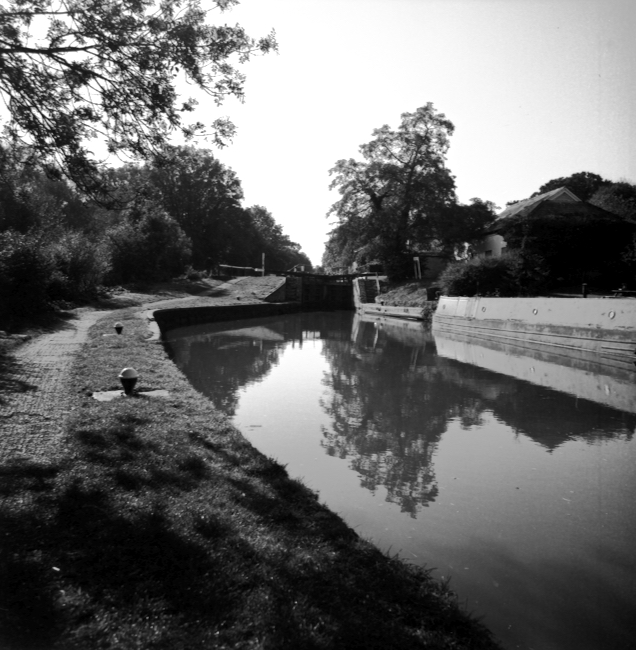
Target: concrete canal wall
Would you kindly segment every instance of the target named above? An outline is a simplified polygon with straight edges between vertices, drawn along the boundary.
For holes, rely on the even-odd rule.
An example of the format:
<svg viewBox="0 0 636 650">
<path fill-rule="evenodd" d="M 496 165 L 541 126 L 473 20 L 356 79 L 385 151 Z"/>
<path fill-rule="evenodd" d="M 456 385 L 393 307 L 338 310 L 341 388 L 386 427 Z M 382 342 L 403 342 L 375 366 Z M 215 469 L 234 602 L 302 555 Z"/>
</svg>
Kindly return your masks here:
<svg viewBox="0 0 636 650">
<path fill-rule="evenodd" d="M 433 318 L 433 327 L 440 331 L 463 332 L 476 337 L 552 345 L 558 347 L 589 350 L 605 355 L 630 356 L 636 361 L 636 300 L 628 298 L 519 298 L 441 297 Z"/>
<path fill-rule="evenodd" d="M 211 306 L 158 309 L 147 313 L 153 332 L 152 338 L 159 338 L 171 329 L 192 325 L 286 314 L 301 311 L 347 309 L 353 309 L 353 290 L 350 276 L 319 276 L 308 274 L 297 274 L 286 277 L 269 276 L 252 278 L 246 277 L 235 280 L 227 284 L 240 289 L 239 301 L 241 296 L 250 298 L 257 297 L 266 302 L 210 305 Z M 152 326 L 153 320 L 156 326 Z"/>
<path fill-rule="evenodd" d="M 199 324 L 253 318 L 292 313 L 300 311 L 300 304 L 289 303 L 266 303 L 231 305 L 224 305 L 186 308 L 158 309 L 153 312 L 153 317 L 162 335 L 175 328 Z"/>
</svg>

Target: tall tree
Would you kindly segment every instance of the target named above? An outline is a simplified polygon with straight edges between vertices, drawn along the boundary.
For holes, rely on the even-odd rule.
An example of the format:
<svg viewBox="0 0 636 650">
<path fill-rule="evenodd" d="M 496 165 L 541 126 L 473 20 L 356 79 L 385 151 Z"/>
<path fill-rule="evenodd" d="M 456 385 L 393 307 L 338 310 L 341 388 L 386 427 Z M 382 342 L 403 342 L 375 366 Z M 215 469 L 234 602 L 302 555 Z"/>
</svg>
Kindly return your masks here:
<svg viewBox="0 0 636 650">
<path fill-rule="evenodd" d="M 161 201 L 165 209 L 178 223 L 192 241 L 192 262 L 195 268 L 208 269 L 220 263 L 239 263 L 235 253 L 250 223 L 241 205 L 243 193 L 240 181 L 236 174 L 217 160 L 210 151 L 187 146 L 168 148 L 157 164 L 149 168 L 149 181 L 153 189 L 159 192 Z"/>
<path fill-rule="evenodd" d="M 400 126 L 394 130 L 387 125 L 373 131 L 373 139 L 359 148 L 363 161 L 351 159 L 338 161 L 330 172 L 335 177 L 330 186 L 340 192 L 341 198 L 331 207 L 330 214 L 335 214 L 341 224 L 355 220 L 362 226 L 357 229 L 360 234 L 359 246 L 378 258 L 385 264 L 389 276 L 400 277 L 405 271 L 405 252 L 415 243 L 422 245 L 433 245 L 438 236 L 435 227 L 435 221 L 440 213 L 455 203 L 455 186 L 453 177 L 445 165 L 450 136 L 454 130 L 453 124 L 441 113 L 436 112 L 432 104 L 428 103 L 414 112 L 402 114 Z"/>
<path fill-rule="evenodd" d="M 276 48 L 274 34 L 257 40 L 248 36 L 241 26 L 214 25 L 207 22 L 211 9 L 204 9 L 198 0 L 10 0 L 0 8 L 0 92 L 9 110 L 8 133 L 15 142 L 28 145 L 36 159 L 47 165 L 50 170 L 65 174 L 86 191 L 97 193 L 103 188 L 99 177 L 100 165 L 88 142 L 96 137 L 105 142 L 109 153 L 135 157 L 147 157 L 160 149 L 175 131 L 189 137 L 206 130 L 201 123 L 187 124 L 183 117 L 197 105 L 193 98 L 180 101 L 176 86 L 178 79 L 184 79 L 209 94 L 218 105 L 228 96 L 243 97 L 244 77 L 236 65 L 244 62 L 257 52 L 266 52 Z M 223 143 L 234 128 L 227 120 L 217 120 L 212 126 L 217 142 Z M 209 0 L 210 8 L 222 11 L 236 4 L 239 0 Z"/>
<path fill-rule="evenodd" d="M 280 272 L 288 270 L 296 265 L 300 264 L 311 268 L 311 263 L 309 259 L 301 250 L 300 245 L 293 241 L 284 233 L 281 225 L 277 223 L 271 213 L 264 207 L 256 205 L 246 209 L 249 214 L 257 235 L 257 241 L 258 253 L 265 253 L 267 270 L 273 272 Z"/>
</svg>

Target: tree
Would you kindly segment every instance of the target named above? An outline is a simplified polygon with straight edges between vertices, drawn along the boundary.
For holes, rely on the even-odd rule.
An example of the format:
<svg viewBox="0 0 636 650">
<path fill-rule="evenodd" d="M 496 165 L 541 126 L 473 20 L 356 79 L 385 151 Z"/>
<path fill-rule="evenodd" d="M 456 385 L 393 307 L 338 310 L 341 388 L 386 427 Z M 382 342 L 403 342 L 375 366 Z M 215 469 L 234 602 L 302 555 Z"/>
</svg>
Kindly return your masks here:
<svg viewBox="0 0 636 650">
<path fill-rule="evenodd" d="M 565 186 L 579 198 L 583 201 L 587 201 L 602 187 L 611 183 L 609 181 L 596 174 L 588 172 L 578 172 L 570 176 L 553 179 L 541 186 L 538 191 L 530 196 L 536 196 Z"/>
<path fill-rule="evenodd" d="M 329 213 L 337 215 L 340 224 L 354 222 L 359 235 L 358 248 L 365 249 L 369 256 L 375 256 L 384 263 L 388 274 L 396 279 L 405 275 L 406 252 L 416 243 L 422 246 L 434 246 L 439 235 L 435 226 L 439 223 L 439 215 L 456 202 L 454 180 L 444 163 L 454 125 L 443 115 L 435 111 L 432 104 L 428 103 L 414 112 L 402 114 L 400 126 L 394 131 L 387 125 L 373 131 L 373 139 L 359 148 L 363 160 L 339 160 L 329 173 L 335 176 L 330 187 L 339 191 L 341 198 L 332 207 Z"/>
<path fill-rule="evenodd" d="M 135 281 L 149 281 L 168 280 L 184 272 L 190 260 L 191 242 L 177 222 L 158 205 L 146 200 L 139 200 L 128 208 L 124 213 L 124 220 L 107 232 L 107 238 L 110 249 L 112 268 L 110 278 L 111 283 L 125 283 Z"/>
<path fill-rule="evenodd" d="M 432 220 L 437 235 L 439 248 L 448 255 L 449 259 L 460 259 L 469 256 L 475 243 L 481 240 L 487 227 L 493 223 L 496 217 L 495 208 L 495 203 L 477 198 L 472 198 L 469 204 L 453 204 L 433 215 Z"/>
<path fill-rule="evenodd" d="M 348 269 L 356 259 L 357 251 L 357 243 L 360 239 L 361 235 L 352 225 L 353 219 L 338 225 L 329 233 L 322 259 L 322 265 L 327 273 L 340 273 L 344 268 Z"/>
<path fill-rule="evenodd" d="M 25 233 L 37 223 L 39 218 L 31 203 L 30 198 L 24 187 L 21 179 L 23 168 L 22 161 L 16 156 L 14 152 L 0 145 L 0 233 L 10 229 Z"/>
<path fill-rule="evenodd" d="M 623 181 L 601 186 L 590 199 L 590 203 L 620 216 L 629 221 L 636 223 L 636 185 Z"/>
<path fill-rule="evenodd" d="M 243 98 L 244 77 L 237 67 L 258 52 L 264 53 L 276 48 L 274 34 L 257 40 L 248 36 L 240 26 L 212 25 L 207 22 L 209 12 L 195 0 L 12 0 L 0 9 L 0 92 L 11 114 L 7 132 L 15 143 L 27 145 L 35 158 L 46 166 L 49 171 L 66 175 L 85 191 L 95 194 L 103 189 L 99 173 L 101 165 L 88 147 L 90 139 L 99 138 L 106 142 L 108 153 L 145 158 L 159 151 L 173 132 L 180 132 L 188 138 L 205 130 L 201 123 L 187 124 L 182 118 L 197 105 L 192 98 L 180 103 L 176 87 L 177 79 L 184 79 L 210 95 L 219 106 L 228 95 Z M 220 145 L 232 134 L 233 126 L 226 120 L 218 120 L 212 125 L 215 139 Z M 211 0 L 212 7 L 222 11 L 236 4 L 239 0 Z"/>
<path fill-rule="evenodd" d="M 308 257 L 301 250 L 300 245 L 292 241 L 283 231 L 281 225 L 276 222 L 270 212 L 264 207 L 256 205 L 246 209 L 257 235 L 257 244 L 259 259 L 261 253 L 265 253 L 267 271 L 280 272 L 288 270 L 298 264 L 311 268 L 311 263 Z"/>
<path fill-rule="evenodd" d="M 0 145 L 0 231 L 11 229 L 26 232 L 33 228 L 44 228 L 63 227 L 77 230 L 90 228 L 92 224 L 92 213 L 95 208 L 65 179 L 55 180 L 48 177 L 41 171 L 27 164 L 22 151 L 11 150 Z"/>
<path fill-rule="evenodd" d="M 239 264 L 240 248 L 245 241 L 246 231 L 249 227 L 249 220 L 241 205 L 243 193 L 240 181 L 236 174 L 217 160 L 210 151 L 185 146 L 168 148 L 163 156 L 154 165 L 147 167 L 148 193 L 159 191 L 158 198 L 167 212 L 176 220 L 192 242 L 192 265 L 198 269 L 209 269 L 220 263 Z"/>
</svg>

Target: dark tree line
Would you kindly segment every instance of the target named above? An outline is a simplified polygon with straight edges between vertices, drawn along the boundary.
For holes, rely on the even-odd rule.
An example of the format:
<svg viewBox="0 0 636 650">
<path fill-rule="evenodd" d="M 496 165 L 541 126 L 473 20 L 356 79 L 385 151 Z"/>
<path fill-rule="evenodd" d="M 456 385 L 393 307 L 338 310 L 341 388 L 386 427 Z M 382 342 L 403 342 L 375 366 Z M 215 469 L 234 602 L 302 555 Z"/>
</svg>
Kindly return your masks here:
<svg viewBox="0 0 636 650">
<path fill-rule="evenodd" d="M 258 267 L 265 252 L 269 271 L 279 271 L 310 260 L 284 234 L 270 213 L 260 205 L 245 209 L 240 180 L 207 150 L 169 145 L 175 133 L 187 139 L 203 135 L 222 147 L 235 131 L 229 119 L 217 119 L 207 126 L 195 120 L 196 99 L 178 94 L 178 83 L 184 81 L 220 106 L 226 97 L 244 98 L 243 66 L 253 55 L 267 53 L 277 48 L 274 34 L 252 39 L 241 26 L 222 23 L 222 14 L 239 0 L 109 0 L 9 0 L 0 7 L 0 96 L 9 112 L 0 144 L 0 301 L 4 312 L 34 313 L 53 300 L 75 300 L 93 295 L 102 284 L 165 279 L 183 273 L 190 264 L 200 270 L 214 270 L 220 264 Z M 113 156 L 124 164 L 114 169 Z"/>
<path fill-rule="evenodd" d="M 33 313 L 55 300 L 76 301 L 94 296 L 101 286 L 134 282 L 167 280 L 182 274 L 190 268 L 216 274 L 220 264 L 260 267 L 264 252 L 267 272 L 282 272 L 298 264 L 310 265 L 309 258 L 283 232 L 267 209 L 261 206 L 242 207 L 243 195 L 240 181 L 234 172 L 221 164 L 209 151 L 184 146 L 165 148 L 161 157 L 146 163 L 107 170 L 107 178 L 117 209 L 103 206 L 63 179 L 54 180 L 18 150 L 0 148 L 0 295 L 5 311 Z"/>
</svg>

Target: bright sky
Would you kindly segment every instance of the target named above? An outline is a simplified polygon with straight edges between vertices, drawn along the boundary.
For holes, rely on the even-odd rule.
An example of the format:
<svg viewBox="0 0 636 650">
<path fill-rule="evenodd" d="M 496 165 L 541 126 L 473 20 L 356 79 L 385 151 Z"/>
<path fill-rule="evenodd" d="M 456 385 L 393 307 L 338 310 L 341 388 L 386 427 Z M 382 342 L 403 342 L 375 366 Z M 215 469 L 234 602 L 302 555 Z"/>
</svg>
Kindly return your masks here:
<svg viewBox="0 0 636 650">
<path fill-rule="evenodd" d="M 247 66 L 246 103 L 228 102 L 219 110 L 211 106 L 200 117 L 229 115 L 240 130 L 231 147 L 217 152 L 219 159 L 236 171 L 243 184 L 246 205 L 263 204 L 317 265 L 320 261 L 331 222 L 325 216 L 338 194 L 329 191 L 329 170 L 339 158 L 357 157 L 359 145 L 370 140 L 372 130 L 385 124 L 398 126 L 400 114 L 431 102 L 455 124 L 447 165 L 456 178 L 459 200 L 466 203 L 473 197 L 491 200 L 503 208 L 507 201 L 526 198 L 547 180 L 581 171 L 595 172 L 611 180 L 636 180 L 636 0 L 241 0 L 241 5 L 223 15 L 222 22 L 242 24 L 253 37 L 276 29 L 280 52 L 253 60 Z"/>
</svg>

